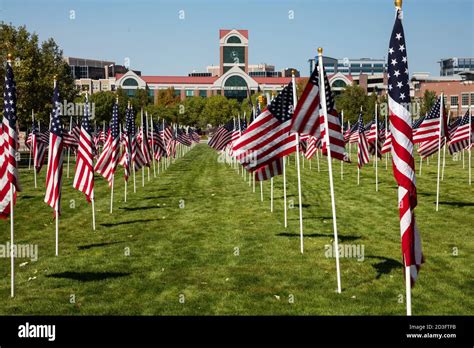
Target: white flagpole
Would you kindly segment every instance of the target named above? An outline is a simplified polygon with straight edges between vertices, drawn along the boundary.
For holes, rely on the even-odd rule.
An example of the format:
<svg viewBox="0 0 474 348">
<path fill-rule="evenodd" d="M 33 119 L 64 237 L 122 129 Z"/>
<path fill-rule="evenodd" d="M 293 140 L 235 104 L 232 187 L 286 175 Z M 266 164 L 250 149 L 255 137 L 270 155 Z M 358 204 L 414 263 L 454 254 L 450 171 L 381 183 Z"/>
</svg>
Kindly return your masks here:
<svg viewBox="0 0 474 348">
<path fill-rule="evenodd" d="M 326 100 L 326 94 L 325 87 L 324 83 L 321 83 L 321 92 L 321 105 L 323 110 L 325 125 L 326 132 L 325 132 L 327 152 L 329 177 L 330 185 L 331 200 L 333 220 L 334 240 L 334 244 L 336 259 L 337 281 L 337 292 L 341 294 L 341 285 L 340 272 L 339 257 L 338 238 L 337 229 L 336 210 L 332 169 L 331 144 L 330 145 L 329 131 L 328 118 Z M 320 46 L 318 49 L 319 81 L 324 81 L 323 74 L 323 67 L 322 56 L 323 50 Z"/>
<path fill-rule="evenodd" d="M 438 150 L 438 164 L 437 179 L 437 183 L 436 204 L 436 211 L 440 210 L 439 209 L 439 200 L 440 180 L 440 168 L 441 160 L 440 162 L 441 156 L 441 140 L 443 123 L 444 107 L 444 93 L 441 93 L 440 117 L 439 126 Z"/>
<path fill-rule="evenodd" d="M 260 194 L 261 202 L 263 202 L 263 183 L 264 182 L 260 181 Z"/>
<path fill-rule="evenodd" d="M 423 175 L 422 174 L 422 158 L 420 155 L 420 165 L 419 176 Z"/>
<path fill-rule="evenodd" d="M 92 214 L 92 221 L 93 229 L 95 232 L 96 228 L 95 211 L 94 198 L 94 190 L 92 190 L 91 198 Z"/>
<path fill-rule="evenodd" d="M 37 161 L 35 157 L 36 157 L 35 155 L 33 159 L 33 163 L 34 169 L 33 167 L 34 173 L 34 180 L 35 190 L 37 187 L 37 175 L 36 171 Z M 33 124 L 34 122 L 34 113 L 32 110 L 32 114 Z M 38 121 L 39 133 L 40 131 L 40 122 Z M 36 137 L 36 142 L 39 140 Z M 31 149 L 31 147 L 32 143 L 30 146 L 30 151 Z M 35 135 L 35 137 L 39 136 L 37 135 Z"/>
<path fill-rule="evenodd" d="M 378 192 L 378 103 L 376 103 L 375 106 L 375 153 L 375 184 L 376 192 Z"/>
<path fill-rule="evenodd" d="M 317 169 L 319 173 L 320 171 L 320 167 L 319 154 L 319 150 L 321 149 L 317 148 L 316 150 L 317 164 Z"/>
<path fill-rule="evenodd" d="M 59 203 L 56 203 L 56 209 L 55 213 L 56 217 L 55 225 L 56 235 L 55 255 L 58 256 L 58 248 L 59 230 L 59 219 L 58 206 L 57 204 Z"/>
<path fill-rule="evenodd" d="M 297 175 L 298 189 L 299 211 L 300 233 L 300 250 L 302 254 L 304 250 L 303 233 L 303 227 L 302 204 L 301 181 L 300 165 L 299 134 L 295 132 L 296 138 L 296 157 Z M 293 99 L 293 110 L 295 110 L 297 105 L 297 100 L 296 85 L 294 71 L 292 71 L 292 77 Z"/>
<path fill-rule="evenodd" d="M 67 178 L 69 178 L 69 174 L 70 170 L 69 171 L 70 165 L 70 146 L 68 146 L 68 151 L 67 168 Z M 72 116 L 70 116 L 70 120 L 69 131 L 71 134 L 72 126 Z"/>
<path fill-rule="evenodd" d="M 283 189 L 284 209 L 284 225 L 286 229 L 288 225 L 287 220 L 287 201 L 286 182 L 286 163 L 285 165 L 286 159 L 287 158 L 283 157 L 282 164 L 283 184 Z"/>
<path fill-rule="evenodd" d="M 472 137 L 472 108 L 470 105 L 469 110 L 470 110 L 469 115 L 469 128 L 468 155 L 468 167 L 469 165 L 468 172 L 469 179 L 468 181 L 470 186 L 472 184 L 471 177 L 471 157 Z"/>
<path fill-rule="evenodd" d="M 14 203 L 13 205 L 14 199 L 13 190 L 14 188 L 12 183 L 10 183 L 10 236 L 11 240 L 10 243 L 11 243 L 10 247 L 11 269 L 11 296 L 13 299 L 14 295 L 14 278 L 15 280 L 14 271 L 14 259 L 15 255 L 14 250 L 15 252 L 14 245 Z"/>
<path fill-rule="evenodd" d="M 155 154 L 155 149 L 154 142 L 155 144 L 154 137 L 154 130 L 153 117 L 151 114 L 150 118 L 151 134 L 152 154 L 153 172 L 153 176 L 156 177 L 156 171 Z"/>
<path fill-rule="evenodd" d="M 405 273 L 406 293 L 406 302 L 407 312 L 407 316 L 411 316 L 412 314 L 411 295 L 411 281 L 410 266 L 406 266 L 405 269 Z"/>
<path fill-rule="evenodd" d="M 441 181 L 444 181 L 445 164 L 446 150 L 447 143 L 445 140 L 445 143 L 443 147 L 443 161 L 442 166 Z M 448 108 L 447 123 L 448 124 L 449 124 L 450 118 L 450 114 L 449 105 L 446 107 Z"/>
<path fill-rule="evenodd" d="M 253 176 L 252 189 L 253 193 L 255 193 L 255 172 L 253 172 L 252 175 Z"/>
<path fill-rule="evenodd" d="M 385 139 L 387 139 L 388 133 L 388 129 L 387 112 L 385 112 Z M 388 152 L 386 152 L 385 159 L 385 169 L 388 170 Z"/>
<path fill-rule="evenodd" d="M 144 156 L 144 133 L 143 116 L 143 108 L 141 108 L 141 130 L 142 134 L 141 141 L 141 147 L 142 153 Z M 142 187 L 144 187 L 145 181 L 145 166 L 142 166 Z"/>
<path fill-rule="evenodd" d="M 148 142 L 148 115 L 146 110 L 145 115 L 145 132 Z M 150 181 L 150 167 L 147 167 L 148 181 Z M 144 145 L 148 147 L 149 143 L 148 143 Z M 151 160 L 153 161 L 153 157 Z"/>
<path fill-rule="evenodd" d="M 341 113 L 341 132 L 344 136 L 344 126 L 343 128 L 344 120 L 344 110 L 342 110 Z M 341 182 L 343 179 L 343 167 L 344 161 L 341 161 Z"/>
<path fill-rule="evenodd" d="M 273 185 L 274 187 L 273 177 L 271 177 L 270 180 L 271 189 L 270 200 L 270 210 L 273 214 L 273 200 L 274 196 Z"/>
<path fill-rule="evenodd" d="M 31 170 L 31 165 L 32 149 L 32 144 L 30 144 L 29 153 L 28 170 Z M 34 122 L 34 112 L 32 109 L 32 123 L 33 127 L 31 131 L 33 134 Z M 28 133 L 27 136 L 28 138 Z"/>
<path fill-rule="evenodd" d="M 111 192 L 110 207 L 110 214 L 112 214 L 113 210 L 113 203 L 114 187 L 114 180 L 115 174 L 112 174 Z"/>
</svg>

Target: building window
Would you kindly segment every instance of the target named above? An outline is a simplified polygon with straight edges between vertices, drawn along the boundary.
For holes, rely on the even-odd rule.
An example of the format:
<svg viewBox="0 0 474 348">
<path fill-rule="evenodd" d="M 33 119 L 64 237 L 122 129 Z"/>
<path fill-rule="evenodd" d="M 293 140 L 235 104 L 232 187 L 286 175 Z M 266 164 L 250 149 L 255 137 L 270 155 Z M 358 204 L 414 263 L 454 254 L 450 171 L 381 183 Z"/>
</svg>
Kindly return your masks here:
<svg viewBox="0 0 474 348">
<path fill-rule="evenodd" d="M 177 89 L 174 90 L 174 95 L 176 96 L 180 96 L 181 94 L 181 90 Z"/>
<path fill-rule="evenodd" d="M 234 35 L 232 36 L 231 36 L 227 39 L 227 43 L 241 43 L 241 42 L 240 38 Z"/>
<path fill-rule="evenodd" d="M 138 86 L 138 82 L 134 79 L 130 78 L 126 79 L 122 84 L 124 86 Z"/>
<path fill-rule="evenodd" d="M 469 94 L 465 93 L 467 94 L 462 94 L 461 99 L 462 97 L 461 104 L 462 102 L 462 106 L 468 106 L 469 104 Z"/>
<path fill-rule="evenodd" d="M 199 90 L 199 96 L 202 97 L 207 97 L 207 90 Z"/>
<path fill-rule="evenodd" d="M 190 97 L 194 96 L 194 91 L 192 90 L 186 90 L 185 93 L 186 97 Z"/>
<path fill-rule="evenodd" d="M 457 107 L 458 105 L 458 96 L 451 96 L 450 99 L 451 103 L 451 107 Z"/>
<path fill-rule="evenodd" d="M 337 80 L 336 80 L 332 83 L 332 87 L 339 88 L 345 88 L 347 85 L 343 80 L 339 79 Z"/>
</svg>

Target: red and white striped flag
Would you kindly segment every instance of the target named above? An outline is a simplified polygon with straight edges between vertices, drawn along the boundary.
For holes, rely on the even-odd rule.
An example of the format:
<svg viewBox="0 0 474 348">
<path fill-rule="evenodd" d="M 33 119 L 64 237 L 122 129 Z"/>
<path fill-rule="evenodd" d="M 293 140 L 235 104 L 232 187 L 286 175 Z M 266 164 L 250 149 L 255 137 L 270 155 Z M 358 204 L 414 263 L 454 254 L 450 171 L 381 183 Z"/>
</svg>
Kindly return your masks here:
<svg viewBox="0 0 474 348">
<path fill-rule="evenodd" d="M 451 136 L 449 144 L 449 152 L 452 154 L 459 152 L 468 147 L 470 143 L 470 137 L 472 142 L 472 137 L 473 133 L 471 116 L 469 114 L 469 109 L 459 123 L 456 129 Z"/>
<path fill-rule="evenodd" d="M 89 106 L 88 97 L 86 94 L 86 101 L 84 107 L 84 115 L 82 119 L 79 136 L 78 153 L 77 157 L 75 175 L 73 185 L 74 188 L 85 194 L 87 201 L 91 202 L 93 198 L 94 180 L 93 158 L 94 150 L 92 131 L 89 114 Z"/>
<path fill-rule="evenodd" d="M 3 121 L 0 127 L 0 218 L 8 218 L 11 211 L 11 199 L 13 195 L 13 204 L 15 204 L 16 196 L 16 191 L 22 191 L 19 182 L 19 177 L 16 158 L 18 143 L 18 138 L 16 126 L 17 119 L 16 108 L 16 86 L 10 59 L 6 65 L 5 83 L 4 90 L 4 106 Z M 10 194 L 10 190 L 13 190 L 12 195 Z"/>
<path fill-rule="evenodd" d="M 48 161 L 46 181 L 46 192 L 44 201 L 55 210 L 56 214 L 60 215 L 60 204 L 62 184 L 63 156 L 63 129 L 61 119 L 61 113 L 59 99 L 59 90 L 57 82 L 55 81 L 53 97 L 53 107 L 51 121 L 49 143 Z"/>
<path fill-rule="evenodd" d="M 118 105 L 116 102 L 113 107 L 113 111 L 112 115 L 111 126 L 103 149 L 95 166 L 95 170 L 105 178 L 108 182 L 111 188 L 113 183 L 113 178 L 119 160 L 120 154 L 120 141 L 118 125 Z"/>
<path fill-rule="evenodd" d="M 282 91 L 250 125 L 233 146 L 234 155 L 247 169 L 252 172 L 263 166 L 267 165 L 282 157 L 295 152 L 297 143 L 295 134 L 288 134 L 291 130 L 291 118 L 293 110 L 293 96 L 292 83 L 290 82 Z"/>
<path fill-rule="evenodd" d="M 415 220 L 414 209 L 417 204 L 416 179 L 413 152 L 412 118 L 408 106 L 410 102 L 410 91 L 407 58 L 404 32 L 401 20 L 402 16 L 401 8 L 397 8 L 396 18 L 390 40 L 388 55 L 388 102 L 392 141 L 392 157 L 394 177 L 398 185 L 398 202 L 400 217 L 400 226 L 402 250 L 405 267 L 409 267 L 411 286 L 416 280 L 420 266 L 424 260 L 421 249 L 421 242 Z"/>
<path fill-rule="evenodd" d="M 369 163 L 370 156 L 369 151 L 369 145 L 366 136 L 364 125 L 363 123 L 362 112 L 361 112 L 359 116 L 358 125 L 358 168 L 360 168 L 364 165 L 368 163 Z"/>
</svg>

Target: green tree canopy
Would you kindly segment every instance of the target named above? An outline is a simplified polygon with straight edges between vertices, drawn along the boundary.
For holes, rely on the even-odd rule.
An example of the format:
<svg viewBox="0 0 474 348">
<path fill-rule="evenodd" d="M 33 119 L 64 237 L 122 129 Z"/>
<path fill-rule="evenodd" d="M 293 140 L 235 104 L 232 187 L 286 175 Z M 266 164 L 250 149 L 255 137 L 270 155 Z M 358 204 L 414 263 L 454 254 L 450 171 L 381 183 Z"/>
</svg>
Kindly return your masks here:
<svg viewBox="0 0 474 348">
<path fill-rule="evenodd" d="M 28 32 L 25 26 L 16 27 L 0 22 L 0 61 L 5 62 L 9 53 L 13 55 L 13 67 L 17 89 L 17 111 L 20 127 L 30 126 L 31 118 L 31 112 L 35 111 L 35 118 L 48 123 L 52 107 L 53 81 L 55 74 L 59 84 L 60 98 L 69 102 L 74 102 L 77 93 L 69 67 L 63 59 L 62 51 L 52 38 L 40 43 L 37 34 Z M 4 80 L 5 69 L 0 69 L 0 80 Z M 0 98 L 3 98 L 3 83 L 1 84 Z"/>
</svg>

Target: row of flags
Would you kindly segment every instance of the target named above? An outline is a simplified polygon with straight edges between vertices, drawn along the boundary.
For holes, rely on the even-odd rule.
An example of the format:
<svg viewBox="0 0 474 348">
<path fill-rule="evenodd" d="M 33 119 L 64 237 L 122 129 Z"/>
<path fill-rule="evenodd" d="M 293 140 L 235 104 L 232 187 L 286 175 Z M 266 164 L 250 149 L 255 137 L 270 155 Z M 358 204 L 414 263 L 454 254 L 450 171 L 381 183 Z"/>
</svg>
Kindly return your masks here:
<svg viewBox="0 0 474 348">
<path fill-rule="evenodd" d="M 88 202 L 92 203 L 93 228 L 95 228 L 94 191 L 94 172 L 98 173 L 106 179 L 112 189 L 111 210 L 112 211 L 114 175 L 119 164 L 124 166 L 124 176 L 126 182 L 131 172 L 150 165 L 163 158 L 175 158 L 178 144 L 189 147 L 201 140 L 197 130 L 170 125 L 164 120 L 158 124 L 148 123 L 148 117 L 142 114 L 142 121 L 137 134 L 136 130 L 134 110 L 129 105 L 126 112 L 126 124 L 122 132 L 118 119 L 118 102 L 113 103 L 112 116 L 109 129 L 92 131 L 89 103 L 87 95 L 81 125 L 71 123 L 69 132 L 63 128 L 59 87 L 55 79 L 52 100 L 53 107 L 48 128 L 33 120 L 32 128 L 25 142 L 33 159 L 35 180 L 47 157 L 46 189 L 44 200 L 53 209 L 56 222 L 56 255 L 58 255 L 58 226 L 61 208 L 61 196 L 63 177 L 63 162 L 66 148 L 73 149 L 77 156 L 73 187 L 84 194 Z M 19 180 L 17 161 L 17 152 L 19 148 L 16 107 L 16 88 L 10 56 L 6 66 L 4 94 L 3 121 L 0 127 L 0 218 L 11 218 L 11 246 L 14 247 L 14 229 L 13 210 L 16 200 L 16 193 L 21 191 Z M 11 296 L 14 296 L 14 253 L 11 249 Z"/>
<path fill-rule="evenodd" d="M 377 119 L 377 112 L 374 120 L 364 125 L 362 110 L 359 116 L 357 123 L 344 129 L 341 117 L 335 109 L 334 100 L 323 64 L 319 64 L 310 77 L 300 99 L 296 100 L 295 79 L 283 88 L 271 102 L 267 96 L 268 104 L 261 112 L 252 113 L 251 122 L 243 132 L 232 120 L 218 128 L 214 135 L 209 141 L 209 145 L 218 151 L 225 151 L 237 161 L 259 181 L 271 179 L 280 173 L 285 177 L 285 157 L 295 152 L 297 163 L 301 151 L 309 160 L 317 150 L 332 158 L 347 162 L 351 161 L 345 149 L 346 144 L 358 143 L 357 163 L 359 168 L 368 163 L 371 155 L 381 158 L 383 154 L 391 152 L 394 177 L 398 186 L 398 205 L 400 213 L 400 226 L 402 253 L 405 269 L 407 292 L 407 315 L 411 315 L 411 288 L 415 281 L 424 258 L 421 248 L 421 241 L 415 218 L 414 210 L 417 205 L 417 198 L 414 155 L 415 144 L 419 144 L 418 152 L 423 158 L 433 154 L 446 144 L 452 154 L 472 147 L 473 134 L 472 119 L 469 113 L 449 124 L 442 103 L 442 95 L 428 115 L 413 122 L 409 109 L 410 91 L 405 36 L 402 23 L 401 1 L 397 1 L 395 21 L 390 38 L 388 54 L 388 100 L 389 120 L 384 122 Z M 337 243 L 337 230 L 331 166 L 329 159 L 329 168 L 335 239 Z M 338 276 L 338 289 L 340 293 L 339 265 L 336 257 Z M 300 189 L 298 164 L 298 188 Z M 323 59 L 320 50 L 319 60 Z M 287 184 L 284 180 L 284 192 Z"/>
</svg>

